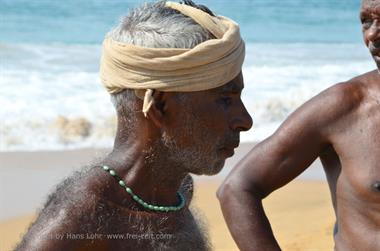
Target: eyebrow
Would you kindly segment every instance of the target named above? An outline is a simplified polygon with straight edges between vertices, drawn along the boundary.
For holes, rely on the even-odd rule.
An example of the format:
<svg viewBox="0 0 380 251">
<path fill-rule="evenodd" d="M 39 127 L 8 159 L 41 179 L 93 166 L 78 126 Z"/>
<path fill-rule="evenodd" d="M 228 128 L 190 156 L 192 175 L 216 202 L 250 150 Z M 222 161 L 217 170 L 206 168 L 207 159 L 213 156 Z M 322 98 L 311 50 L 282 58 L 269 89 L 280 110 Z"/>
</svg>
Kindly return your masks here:
<svg viewBox="0 0 380 251">
<path fill-rule="evenodd" d="M 244 86 L 245 85 L 240 86 L 236 84 L 230 84 L 232 83 L 224 85 L 222 89 L 221 90 L 222 92 L 226 92 L 239 93 L 243 90 Z"/>
<path fill-rule="evenodd" d="M 376 16 L 380 16 L 380 6 L 378 7 L 374 10 L 371 9 L 373 8 L 366 7 L 368 8 L 364 7 L 363 8 L 360 12 L 360 15 L 359 16 L 361 19 L 371 17 L 371 18 L 375 17 L 376 19 Z"/>
</svg>

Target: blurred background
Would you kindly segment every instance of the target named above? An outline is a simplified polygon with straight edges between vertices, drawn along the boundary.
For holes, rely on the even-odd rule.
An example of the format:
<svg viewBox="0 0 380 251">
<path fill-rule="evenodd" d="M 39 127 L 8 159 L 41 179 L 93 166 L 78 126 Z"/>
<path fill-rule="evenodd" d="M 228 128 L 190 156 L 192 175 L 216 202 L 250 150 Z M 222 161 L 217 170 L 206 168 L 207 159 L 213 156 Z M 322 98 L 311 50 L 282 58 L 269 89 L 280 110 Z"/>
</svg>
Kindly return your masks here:
<svg viewBox="0 0 380 251">
<path fill-rule="evenodd" d="M 54 186 L 66 176 L 95 157 L 100 158 L 112 147 L 115 130 L 115 113 L 108 94 L 100 83 L 98 73 L 102 41 L 104 36 L 128 10 L 145 2 L 138 0 L 0 0 L 0 250 L 10 250 L 19 240 Z M 327 87 L 374 69 L 375 65 L 362 41 L 361 28 L 359 17 L 360 0 L 198 0 L 198 3 L 207 5 L 214 13 L 230 17 L 240 24 L 242 35 L 246 43 L 246 58 L 243 68 L 245 87 L 242 96 L 248 110 L 253 117 L 254 125 L 250 131 L 241 134 L 241 144 L 234 157 L 228 160 L 222 173 L 215 178 L 201 181 L 196 178 L 197 186 L 194 204 L 203 211 L 208 222 L 215 250 L 237 250 L 224 223 L 215 195 L 216 190 L 221 181 L 241 157 L 258 142 L 271 134 L 288 115 L 301 104 Z M 272 224 L 275 234 L 284 250 L 333 250 L 332 229 L 335 220 L 323 171 L 318 160 L 299 180 L 288 185 L 263 202 Z"/>
<path fill-rule="evenodd" d="M 83 147 L 112 147 L 114 131 L 114 112 L 107 93 L 100 83 L 98 74 L 101 45 L 104 35 L 131 8 L 139 5 L 145 1 L 113 0 L 70 0 L 62 1 L 40 0 L 0 0 L 0 48 L 1 68 L 0 91 L 0 137 L 0 151 L 63 149 L 73 149 Z M 269 135 L 292 110 L 323 89 L 337 82 L 347 80 L 354 76 L 373 69 L 374 65 L 362 41 L 361 30 L 358 15 L 360 1 L 356 0 L 239 0 L 231 1 L 201 0 L 196 2 L 207 5 L 217 14 L 231 17 L 239 23 L 247 46 L 246 60 L 243 69 L 246 87 L 243 93 L 243 99 L 254 120 L 254 128 L 242 136 L 242 141 L 258 141 Z"/>
</svg>

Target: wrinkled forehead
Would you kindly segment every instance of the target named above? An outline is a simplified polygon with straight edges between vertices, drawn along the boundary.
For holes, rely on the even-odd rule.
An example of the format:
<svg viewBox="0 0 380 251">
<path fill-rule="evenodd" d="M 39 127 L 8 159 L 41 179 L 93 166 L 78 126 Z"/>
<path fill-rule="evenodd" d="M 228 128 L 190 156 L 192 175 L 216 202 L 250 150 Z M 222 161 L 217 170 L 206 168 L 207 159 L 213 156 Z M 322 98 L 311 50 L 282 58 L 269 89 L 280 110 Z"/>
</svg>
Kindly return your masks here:
<svg viewBox="0 0 380 251">
<path fill-rule="evenodd" d="M 375 10 L 380 11 L 380 0 L 362 0 L 362 10 L 370 10 L 374 11 Z"/>
</svg>

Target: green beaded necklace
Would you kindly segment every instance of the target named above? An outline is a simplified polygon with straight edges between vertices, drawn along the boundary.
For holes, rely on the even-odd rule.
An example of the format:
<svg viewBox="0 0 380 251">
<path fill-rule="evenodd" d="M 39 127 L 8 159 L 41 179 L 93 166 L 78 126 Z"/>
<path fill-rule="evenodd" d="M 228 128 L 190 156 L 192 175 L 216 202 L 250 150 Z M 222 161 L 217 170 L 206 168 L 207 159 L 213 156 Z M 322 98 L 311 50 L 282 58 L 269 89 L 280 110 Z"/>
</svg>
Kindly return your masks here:
<svg viewBox="0 0 380 251">
<path fill-rule="evenodd" d="M 119 185 L 132 197 L 135 201 L 145 208 L 154 211 L 166 212 L 173 211 L 177 211 L 181 209 L 185 206 L 185 199 L 183 195 L 179 192 L 177 192 L 177 195 L 180 201 L 178 206 L 161 206 L 149 204 L 141 199 L 140 197 L 135 194 L 134 193 L 131 188 L 127 187 L 125 183 L 116 173 L 116 172 L 109 167 L 105 165 L 101 167 L 103 168 L 102 169 L 107 172 L 117 180 Z"/>
</svg>

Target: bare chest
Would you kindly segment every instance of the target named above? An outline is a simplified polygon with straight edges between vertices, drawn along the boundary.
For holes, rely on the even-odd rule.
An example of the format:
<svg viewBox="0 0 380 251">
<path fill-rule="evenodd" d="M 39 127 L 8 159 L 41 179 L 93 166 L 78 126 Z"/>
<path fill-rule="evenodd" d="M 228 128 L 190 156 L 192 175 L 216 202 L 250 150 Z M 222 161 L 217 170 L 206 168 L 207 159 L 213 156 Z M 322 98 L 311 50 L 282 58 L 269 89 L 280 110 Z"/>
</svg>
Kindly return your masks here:
<svg viewBox="0 0 380 251">
<path fill-rule="evenodd" d="M 209 249 L 205 233 L 191 213 L 188 209 L 181 213 L 169 214 L 151 215 L 137 212 L 129 213 L 112 208 L 109 208 L 98 215 L 98 219 L 103 217 L 103 223 L 97 226 L 97 227 L 103 235 L 103 239 L 107 242 L 108 249 L 113 250 L 207 250 Z"/>
<path fill-rule="evenodd" d="M 380 104 L 371 99 L 370 101 L 364 103 L 355 113 L 351 114 L 347 120 L 337 128 L 337 132 L 332 141 L 335 150 L 338 157 L 341 170 L 337 176 L 337 188 L 341 188 L 341 192 L 348 190 L 352 195 L 356 195 L 365 200 L 376 202 L 380 202 Z"/>
<path fill-rule="evenodd" d="M 350 129 L 353 133 L 350 135 L 345 135 L 335 142 L 334 149 L 322 158 L 328 178 L 334 206 L 337 218 L 338 231 L 335 237 L 336 247 L 344 247 L 336 250 L 349 250 L 345 246 L 357 247 L 364 250 L 379 250 L 378 234 L 380 230 L 380 144 L 378 138 L 374 138 L 374 136 L 380 137 L 380 122 L 376 127 L 373 119 L 371 122 L 365 125 L 361 124 L 352 125 Z M 368 130 L 365 132 L 360 130 L 364 125 Z"/>
</svg>

